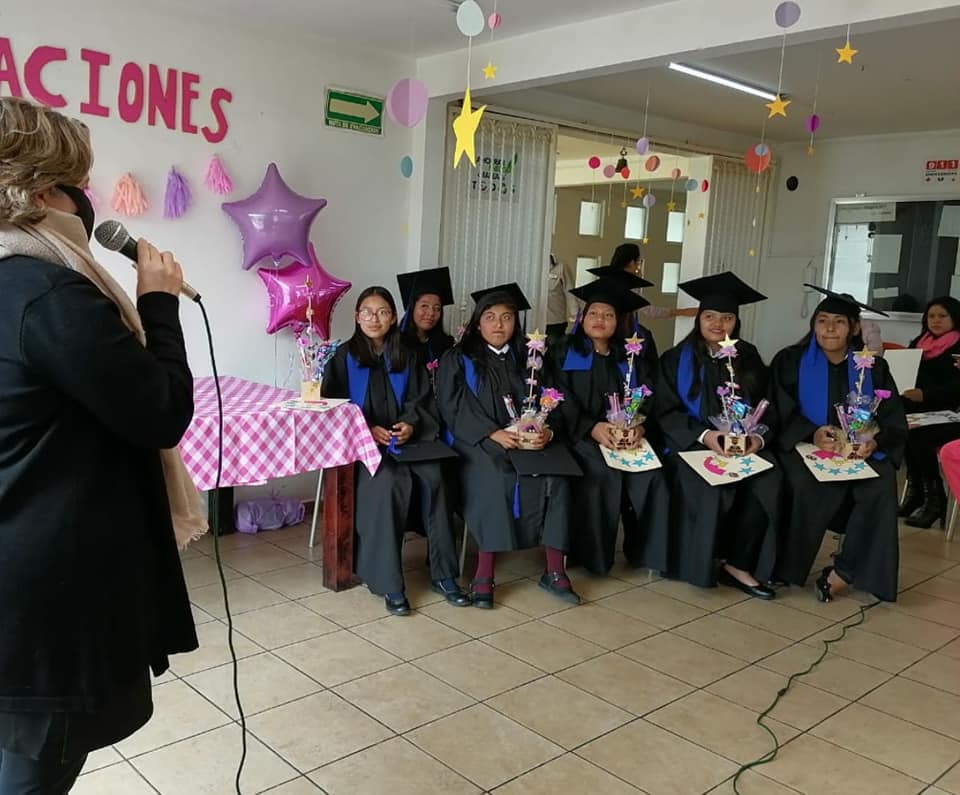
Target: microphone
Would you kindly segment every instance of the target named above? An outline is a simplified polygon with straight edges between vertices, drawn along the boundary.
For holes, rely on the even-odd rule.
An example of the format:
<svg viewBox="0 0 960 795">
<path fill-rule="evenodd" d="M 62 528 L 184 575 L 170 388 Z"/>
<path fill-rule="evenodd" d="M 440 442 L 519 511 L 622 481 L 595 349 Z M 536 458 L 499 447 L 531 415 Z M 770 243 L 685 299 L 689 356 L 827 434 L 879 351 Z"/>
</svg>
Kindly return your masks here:
<svg viewBox="0 0 960 795">
<path fill-rule="evenodd" d="M 108 250 L 118 252 L 132 261 L 133 267 L 137 268 L 137 242 L 131 236 L 123 224 L 115 220 L 107 220 L 98 225 L 94 232 L 94 236 L 99 244 Z M 184 281 L 181 287 L 181 294 L 198 303 L 201 297 L 196 289 Z"/>
</svg>

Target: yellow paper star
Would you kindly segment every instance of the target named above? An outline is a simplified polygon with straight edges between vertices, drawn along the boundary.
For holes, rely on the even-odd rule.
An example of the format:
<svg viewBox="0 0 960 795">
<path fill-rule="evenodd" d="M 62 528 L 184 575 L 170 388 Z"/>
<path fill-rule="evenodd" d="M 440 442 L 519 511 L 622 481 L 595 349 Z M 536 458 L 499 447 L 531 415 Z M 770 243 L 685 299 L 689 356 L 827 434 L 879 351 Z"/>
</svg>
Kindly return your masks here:
<svg viewBox="0 0 960 795">
<path fill-rule="evenodd" d="M 862 350 L 855 352 L 856 357 L 864 359 L 868 359 L 875 356 L 877 354 L 865 346 Z"/>
<path fill-rule="evenodd" d="M 471 164 L 475 166 L 475 135 L 482 116 L 487 106 L 483 105 L 476 111 L 472 110 L 470 89 L 468 85 L 465 92 L 463 104 L 460 114 L 453 120 L 452 127 L 456 140 L 454 159 L 454 168 L 458 167 L 461 157 L 465 154 Z"/>
<path fill-rule="evenodd" d="M 624 209 L 628 206 L 627 202 L 623 201 L 625 202 L 621 202 L 620 206 Z"/>
<path fill-rule="evenodd" d="M 705 213 L 701 212 L 699 212 L 697 217 L 702 220 L 703 219 L 705 218 Z"/>
<path fill-rule="evenodd" d="M 486 80 L 490 80 L 495 79 L 498 67 L 492 64 L 492 61 L 488 61 L 488 63 L 482 70 L 483 73 Z"/>
<path fill-rule="evenodd" d="M 731 339 L 728 333 L 723 340 L 719 344 L 721 351 L 726 350 L 736 349 L 736 346 L 739 340 Z"/>
<path fill-rule="evenodd" d="M 644 245 L 648 245 L 649 243 L 649 239 L 648 237 L 644 237 L 642 240 L 642 244 Z"/>
<path fill-rule="evenodd" d="M 852 65 L 854 55 L 856 55 L 859 51 L 851 47 L 848 38 L 843 48 L 837 48 L 836 51 L 838 55 L 838 63 L 847 63 Z"/>
<path fill-rule="evenodd" d="M 532 342 L 541 342 L 546 340 L 546 335 L 540 332 L 539 328 L 532 332 L 527 334 L 527 339 Z"/>
<path fill-rule="evenodd" d="M 639 199 L 643 196 L 646 191 L 643 187 L 638 186 L 630 190 L 634 199 Z"/>
<path fill-rule="evenodd" d="M 755 249 L 751 248 L 748 252 L 748 256 L 752 257 L 756 256 L 756 252 Z"/>
<path fill-rule="evenodd" d="M 769 110 L 769 114 L 768 118 L 772 118 L 777 115 L 786 117 L 786 107 L 792 102 L 789 100 L 785 100 L 778 94 L 775 99 L 775 100 L 765 105 Z"/>
<path fill-rule="evenodd" d="M 676 202 L 671 200 L 671 201 L 667 201 L 666 208 L 668 212 L 673 212 L 676 210 L 677 204 Z"/>
<path fill-rule="evenodd" d="M 813 145 L 809 145 L 807 149 L 807 155 L 809 156 L 813 156 L 815 152 L 815 148 Z"/>
<path fill-rule="evenodd" d="M 636 346 L 640 345 L 643 341 L 635 332 L 630 338 L 626 338 L 625 342 L 628 348 L 631 346 Z"/>
</svg>

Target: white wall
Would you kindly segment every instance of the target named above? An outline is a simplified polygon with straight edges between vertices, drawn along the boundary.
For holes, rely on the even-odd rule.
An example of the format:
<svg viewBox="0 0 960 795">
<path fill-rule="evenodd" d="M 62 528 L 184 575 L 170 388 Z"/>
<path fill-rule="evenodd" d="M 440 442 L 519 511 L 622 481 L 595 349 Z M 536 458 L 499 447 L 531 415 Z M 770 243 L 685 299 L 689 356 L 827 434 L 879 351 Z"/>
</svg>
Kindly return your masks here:
<svg viewBox="0 0 960 795">
<path fill-rule="evenodd" d="M 804 266 L 812 259 L 822 279 L 830 201 L 839 197 L 916 195 L 931 196 L 960 196 L 960 184 L 925 183 L 923 177 L 924 164 L 929 159 L 956 157 L 960 147 L 960 131 L 945 131 L 818 141 L 813 157 L 806 155 L 806 144 L 782 146 L 774 150 L 779 162 L 765 233 L 765 254 L 761 263 L 759 287 L 770 299 L 758 307 L 757 328 L 763 330 L 756 341 L 765 357 L 800 338 L 807 328 L 807 321 L 800 315 Z M 916 335 L 916 330 L 892 324 L 883 330 L 885 339 L 902 342 Z M 786 191 L 785 183 L 788 176 L 798 176 L 799 186 L 795 192 Z M 811 310 L 817 301 L 810 299 Z"/>
</svg>

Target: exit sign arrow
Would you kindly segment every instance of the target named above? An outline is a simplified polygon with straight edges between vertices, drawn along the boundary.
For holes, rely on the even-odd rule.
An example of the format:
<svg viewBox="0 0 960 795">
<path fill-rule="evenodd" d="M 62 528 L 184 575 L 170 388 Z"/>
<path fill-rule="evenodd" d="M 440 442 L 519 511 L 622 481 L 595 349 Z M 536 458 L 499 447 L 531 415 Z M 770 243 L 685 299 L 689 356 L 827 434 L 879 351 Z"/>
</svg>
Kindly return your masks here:
<svg viewBox="0 0 960 795">
<path fill-rule="evenodd" d="M 328 88 L 325 112 L 325 124 L 329 127 L 380 136 L 383 131 L 384 98 L 344 89 Z"/>
</svg>

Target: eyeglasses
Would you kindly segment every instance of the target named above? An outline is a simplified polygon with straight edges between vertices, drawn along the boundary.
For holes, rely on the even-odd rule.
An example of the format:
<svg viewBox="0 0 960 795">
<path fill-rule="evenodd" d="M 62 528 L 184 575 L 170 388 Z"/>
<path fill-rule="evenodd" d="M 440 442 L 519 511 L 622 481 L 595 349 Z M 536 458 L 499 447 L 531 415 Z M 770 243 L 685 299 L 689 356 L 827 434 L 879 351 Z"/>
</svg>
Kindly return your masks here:
<svg viewBox="0 0 960 795">
<path fill-rule="evenodd" d="M 359 310 L 358 317 L 362 320 L 369 321 L 374 319 L 387 320 L 393 316 L 393 311 L 385 307 L 378 310 L 373 310 L 366 308 Z"/>
</svg>

